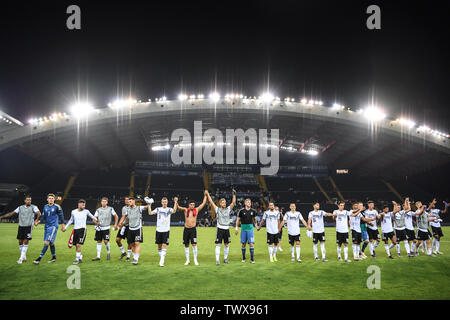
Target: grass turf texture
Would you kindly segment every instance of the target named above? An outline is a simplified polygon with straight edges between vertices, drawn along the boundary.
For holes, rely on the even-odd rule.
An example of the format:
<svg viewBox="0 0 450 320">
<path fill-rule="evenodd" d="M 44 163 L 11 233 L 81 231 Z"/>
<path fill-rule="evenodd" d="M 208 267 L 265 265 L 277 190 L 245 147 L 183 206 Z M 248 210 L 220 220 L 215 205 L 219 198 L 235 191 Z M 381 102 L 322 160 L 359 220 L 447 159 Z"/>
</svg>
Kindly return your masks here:
<svg viewBox="0 0 450 320">
<path fill-rule="evenodd" d="M 83 263 L 79 264 L 81 271 L 81 289 L 68 289 L 66 283 L 70 274 L 65 272 L 75 259 L 75 248 L 68 249 L 67 242 L 73 227 L 64 233 L 59 230 L 56 240 L 57 262 L 50 264 L 46 262 L 51 258 L 50 248 L 38 266 L 31 262 L 38 257 L 43 245 L 43 224 L 33 230 L 33 237 L 27 253 L 27 261 L 20 265 L 16 263 L 19 256 L 18 243 L 16 239 L 17 224 L 0 223 L 0 259 L 0 299 L 192 299 L 197 300 L 220 299 L 293 299 L 298 300 L 321 299 L 450 299 L 450 272 L 450 241 L 442 238 L 440 250 L 445 254 L 432 258 L 421 253 L 420 257 L 408 258 L 402 243 L 402 258 L 397 258 L 395 248 L 391 249 L 395 260 L 388 260 L 383 245 L 378 246 L 376 259 L 368 258 L 360 262 L 345 263 L 337 260 L 335 237 L 335 228 L 326 228 L 326 246 L 328 262 L 313 262 L 312 240 L 305 235 L 305 228 L 301 228 L 301 264 L 291 261 L 286 229 L 283 233 L 283 252 L 277 254 L 278 262 L 269 263 L 265 228 L 255 233 L 255 264 L 250 264 L 247 248 L 247 263 L 242 263 L 240 237 L 234 235 L 234 229 L 230 229 L 232 240 L 229 256 L 230 265 L 223 264 L 223 246 L 221 252 L 221 265 L 216 267 L 214 252 L 215 228 L 198 228 L 199 266 L 193 264 L 192 249 L 190 249 L 191 265 L 184 266 L 185 256 L 182 241 L 183 227 L 172 227 L 165 267 L 158 267 L 159 257 L 154 241 L 155 227 L 144 227 L 144 242 L 141 246 L 141 257 L 137 266 L 118 260 L 120 252 L 115 242 L 111 243 L 112 259 L 106 261 L 106 248 L 102 246 L 102 260 L 95 262 L 89 260 L 97 255 L 93 226 L 88 226 L 86 241 L 83 247 Z M 367 268 L 372 264 L 381 268 L 381 290 L 368 290 L 366 283 L 368 277 Z M 443 227 L 444 234 L 450 235 L 450 227 Z M 115 238 L 117 231 L 112 231 L 111 236 Z M 352 258 L 351 245 L 348 256 Z M 365 252 L 369 256 L 369 247 Z"/>
</svg>

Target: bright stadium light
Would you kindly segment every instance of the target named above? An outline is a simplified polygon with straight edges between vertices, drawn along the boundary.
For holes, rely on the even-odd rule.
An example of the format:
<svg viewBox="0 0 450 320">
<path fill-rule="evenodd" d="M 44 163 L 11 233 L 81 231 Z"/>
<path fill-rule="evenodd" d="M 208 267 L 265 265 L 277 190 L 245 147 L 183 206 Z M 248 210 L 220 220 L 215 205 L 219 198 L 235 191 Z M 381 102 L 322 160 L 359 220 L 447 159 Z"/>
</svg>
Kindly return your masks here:
<svg viewBox="0 0 450 320">
<path fill-rule="evenodd" d="M 417 124 L 413 121 L 408 119 L 400 118 L 401 119 L 397 119 L 397 123 L 398 122 L 402 125 L 409 127 L 407 128 L 412 128 Z"/>
<path fill-rule="evenodd" d="M 384 119 L 386 115 L 379 109 L 375 107 L 369 107 L 364 110 L 364 116 L 370 121 L 376 122 L 377 121 Z"/>
<path fill-rule="evenodd" d="M 74 104 L 70 109 L 72 114 L 77 118 L 80 118 L 88 116 L 91 113 L 95 110 L 91 104 L 87 102 L 81 102 Z"/>
<path fill-rule="evenodd" d="M 340 104 L 336 103 L 334 103 L 332 107 L 334 109 L 341 109 L 342 106 Z"/>
<path fill-rule="evenodd" d="M 273 101 L 275 97 L 269 92 L 266 92 L 261 95 L 261 100 L 266 103 L 269 103 Z"/>
<path fill-rule="evenodd" d="M 301 103 L 305 105 L 307 104 L 307 100 L 308 99 L 304 98 L 302 100 L 301 98 Z"/>
<path fill-rule="evenodd" d="M 212 92 L 211 94 L 210 92 L 209 98 L 214 102 L 218 102 L 220 99 L 220 94 L 217 92 Z"/>
<path fill-rule="evenodd" d="M 118 109 L 138 103 L 137 102 L 137 100 L 130 98 L 129 98 L 125 100 L 121 99 L 117 99 L 111 103 L 108 104 L 109 107 L 113 109 Z"/>
<path fill-rule="evenodd" d="M 179 94 L 178 96 L 178 100 L 182 101 L 187 100 L 187 95 L 185 94 Z"/>
</svg>

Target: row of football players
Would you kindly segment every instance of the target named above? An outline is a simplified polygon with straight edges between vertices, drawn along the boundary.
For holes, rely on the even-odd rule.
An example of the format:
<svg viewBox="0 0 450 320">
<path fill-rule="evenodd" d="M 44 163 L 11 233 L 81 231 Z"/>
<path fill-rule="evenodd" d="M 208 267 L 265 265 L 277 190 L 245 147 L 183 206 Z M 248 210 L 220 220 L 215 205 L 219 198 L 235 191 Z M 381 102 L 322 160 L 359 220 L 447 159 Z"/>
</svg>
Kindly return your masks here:
<svg viewBox="0 0 450 320">
<path fill-rule="evenodd" d="M 18 263 L 25 261 L 29 241 L 32 237 L 32 228 L 45 221 L 44 244 L 41 254 L 33 263 L 38 264 L 50 245 L 52 258 L 49 262 L 56 262 L 56 250 L 54 244 L 59 224 L 63 233 L 71 223 L 74 227 L 69 245 L 76 244 L 76 257 L 74 264 L 82 262 L 81 248 L 86 238 L 86 221 L 89 216 L 96 225 L 97 256 L 91 260 L 95 261 L 100 260 L 103 241 L 106 248 L 108 261 L 110 257 L 110 231 L 112 219 L 114 217 L 114 230 L 119 230 L 116 237 L 116 242 L 121 252 L 120 260 L 126 256 L 128 262 L 133 252 L 133 264 L 138 264 L 140 253 L 140 245 L 143 241 L 142 224 L 142 212 L 147 211 L 149 215 L 157 214 L 157 223 L 155 239 L 160 257 L 159 265 L 163 267 L 169 241 L 170 227 L 170 215 L 179 210 L 184 211 L 185 223 L 183 234 L 183 242 L 185 246 L 186 265 L 190 263 L 188 246 L 192 246 L 195 265 L 198 265 L 197 254 L 197 238 L 196 221 L 198 212 L 204 208 L 207 199 L 216 212 L 217 227 L 215 243 L 216 265 L 220 264 L 219 260 L 222 241 L 224 245 L 224 263 L 229 263 L 228 259 L 229 245 L 231 241 L 229 229 L 231 211 L 237 202 L 234 189 L 233 199 L 228 207 L 225 199 L 220 199 L 218 207 L 205 189 L 203 201 L 197 208 L 192 200 L 186 208 L 179 206 L 175 197 L 173 207 L 168 207 L 168 198 L 162 198 L 160 207 L 151 210 L 153 199 L 145 198 L 147 206 L 137 206 L 133 197 L 125 197 L 125 205 L 122 209 L 121 221 L 112 207 L 108 206 L 108 198 L 102 198 L 101 205 L 93 216 L 85 207 L 86 202 L 81 199 L 78 203 L 78 208 L 73 210 L 66 226 L 61 207 L 54 202 L 55 197 L 52 193 L 47 196 L 48 203 L 44 208 L 42 216 L 37 207 L 31 204 L 31 197 L 25 197 L 25 204 L 0 218 L 8 217 L 16 213 L 19 215 L 19 227 L 17 237 L 21 254 Z M 442 235 L 439 214 L 446 213 L 448 204 L 444 202 L 445 210 L 436 209 L 436 198 L 427 207 L 416 201 L 417 210 L 412 212 L 408 197 L 402 206 L 393 201 L 393 210 L 389 212 L 389 207 L 385 206 L 381 212 L 374 209 L 374 203 L 369 200 L 367 209 L 361 203 L 354 203 L 351 210 L 344 210 L 345 203 L 341 202 L 333 213 L 328 213 L 320 209 L 320 204 L 315 202 L 306 222 L 294 204 L 290 204 L 290 210 L 283 216 L 273 202 L 269 202 L 269 207 L 263 216 L 257 230 L 266 222 L 269 257 L 271 262 L 277 261 L 276 254 L 281 248 L 278 244 L 282 237 L 283 225 L 287 225 L 292 260 L 300 262 L 300 232 L 299 223 L 302 222 L 308 230 L 307 235 L 313 238 L 313 245 L 315 260 L 319 260 L 317 247 L 320 242 L 322 261 L 327 261 L 325 247 L 324 216 L 332 216 L 336 221 L 336 236 L 338 259 L 342 261 L 340 248 L 344 247 L 344 261 L 348 261 L 348 228 L 350 224 L 353 255 L 354 260 L 366 258 L 364 251 L 368 244 L 371 256 L 375 258 L 375 249 L 381 241 L 377 226 L 377 220 L 381 220 L 382 237 L 388 257 L 391 258 L 390 249 L 395 246 L 400 257 L 400 242 L 403 241 L 409 257 L 417 255 L 419 246 L 423 244 L 428 255 L 439 253 L 439 240 Z M 249 245 L 251 260 L 254 264 L 254 235 L 253 230 L 256 223 L 256 212 L 252 208 L 251 199 L 246 199 L 244 207 L 238 212 L 235 235 L 241 225 L 242 262 L 246 262 L 246 245 Z M 415 215 L 418 228 L 416 237 L 412 220 Z M 434 238 L 431 246 L 431 234 L 427 227 L 430 220 Z M 127 253 L 120 242 L 127 238 L 128 248 Z M 387 243 L 391 239 L 391 246 Z"/>
</svg>

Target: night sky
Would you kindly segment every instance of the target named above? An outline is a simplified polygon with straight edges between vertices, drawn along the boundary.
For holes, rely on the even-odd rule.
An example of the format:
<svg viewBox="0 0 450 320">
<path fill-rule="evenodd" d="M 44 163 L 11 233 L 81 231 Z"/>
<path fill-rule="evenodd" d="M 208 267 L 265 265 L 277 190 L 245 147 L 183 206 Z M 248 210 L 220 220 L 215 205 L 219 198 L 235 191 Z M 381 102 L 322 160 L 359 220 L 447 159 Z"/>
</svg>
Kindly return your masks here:
<svg viewBox="0 0 450 320">
<path fill-rule="evenodd" d="M 321 99 L 327 104 L 338 102 L 354 108 L 365 107 L 372 98 L 391 116 L 410 116 L 417 122 L 446 132 L 450 131 L 448 102 L 450 98 L 448 79 L 449 63 L 447 57 L 449 49 L 448 16 L 450 5 L 448 1 L 421 2 L 401 1 L 185 1 L 151 1 L 54 1 L 0 4 L 0 109 L 25 122 L 30 118 L 46 115 L 54 111 L 68 111 L 69 105 L 79 97 L 90 101 L 97 106 L 104 106 L 119 95 L 145 100 L 165 95 L 174 100 L 180 92 L 208 94 L 216 85 L 219 93 L 241 92 L 245 95 L 259 95 L 269 86 L 274 95 Z M 80 5 L 82 14 L 82 30 L 71 31 L 66 28 L 66 7 L 71 4 Z M 381 8 L 381 30 L 367 30 L 366 25 L 366 7 L 377 3 Z"/>
</svg>

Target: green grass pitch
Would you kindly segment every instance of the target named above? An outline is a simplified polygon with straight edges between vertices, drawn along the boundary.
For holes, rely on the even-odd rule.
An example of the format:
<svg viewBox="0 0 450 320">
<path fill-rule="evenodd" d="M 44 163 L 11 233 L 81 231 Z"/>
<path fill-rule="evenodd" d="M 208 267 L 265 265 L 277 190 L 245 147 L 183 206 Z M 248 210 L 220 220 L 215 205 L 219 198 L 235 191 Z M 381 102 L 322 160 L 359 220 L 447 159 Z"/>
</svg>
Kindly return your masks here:
<svg viewBox="0 0 450 320">
<path fill-rule="evenodd" d="M 120 252 L 115 243 L 111 243 L 112 260 L 106 261 L 106 249 L 102 247 L 102 260 L 97 262 L 90 261 L 96 254 L 96 245 L 93 226 L 88 226 L 86 243 L 83 247 L 83 263 L 79 265 L 81 272 L 81 289 L 68 289 L 66 283 L 70 275 L 66 271 L 75 258 L 75 248 L 68 249 L 67 243 L 72 227 L 64 233 L 59 230 L 56 240 L 57 263 L 47 264 L 51 256 L 49 249 L 39 266 L 32 263 L 42 250 L 43 226 L 39 226 L 33 230 L 33 237 L 27 255 L 28 260 L 21 265 L 16 264 L 19 254 L 16 236 L 17 224 L 1 223 L 0 228 L 0 299 L 190 299 L 197 300 L 220 299 L 280 299 L 284 300 L 341 299 L 450 299 L 450 239 L 442 238 L 440 250 L 445 254 L 433 258 L 422 255 L 408 259 L 402 244 L 403 259 L 397 258 L 393 249 L 395 260 L 388 260 L 383 246 L 377 247 L 377 259 L 370 258 L 358 262 L 346 263 L 337 261 L 335 237 L 335 228 L 326 228 L 326 246 L 328 262 L 313 262 L 312 240 L 305 235 L 305 228 L 301 229 L 301 256 L 303 263 L 291 262 L 286 229 L 283 235 L 283 252 L 277 254 L 278 262 L 269 263 L 265 228 L 256 233 L 255 264 L 242 263 L 239 236 L 235 236 L 233 231 L 228 265 L 215 266 L 214 247 L 215 228 L 198 228 L 199 267 L 194 265 L 184 266 L 185 258 L 182 242 L 183 227 L 172 227 L 165 267 L 158 267 L 159 258 L 154 240 L 155 227 L 144 227 L 144 242 L 141 247 L 141 257 L 138 266 L 118 260 Z M 371 265 L 378 265 L 381 271 L 381 289 L 368 289 L 366 283 L 368 277 L 367 268 Z M 444 227 L 443 232 L 450 237 L 450 227 Z M 114 238 L 117 231 L 111 231 Z M 349 257 L 353 256 L 349 247 Z"/>
</svg>

